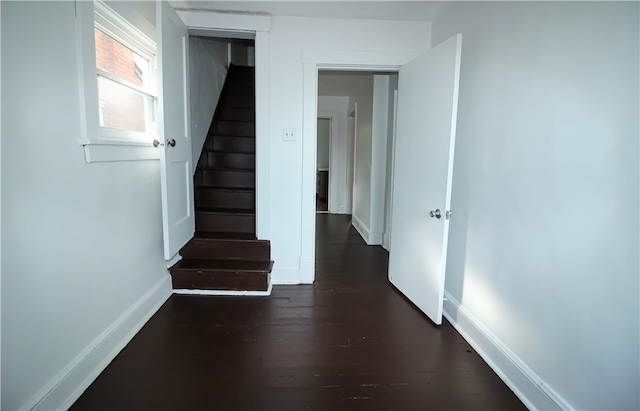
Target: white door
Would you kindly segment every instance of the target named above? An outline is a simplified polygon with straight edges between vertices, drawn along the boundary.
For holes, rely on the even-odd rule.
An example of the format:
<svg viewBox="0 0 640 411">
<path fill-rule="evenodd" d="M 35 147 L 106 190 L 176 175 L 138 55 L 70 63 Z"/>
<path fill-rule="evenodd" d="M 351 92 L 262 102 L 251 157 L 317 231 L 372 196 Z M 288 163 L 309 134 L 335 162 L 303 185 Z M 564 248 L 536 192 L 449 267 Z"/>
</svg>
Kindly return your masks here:
<svg viewBox="0 0 640 411">
<path fill-rule="evenodd" d="M 389 266 L 389 279 L 398 289 L 436 324 L 441 324 L 445 276 L 449 220 L 446 214 L 450 207 L 455 137 L 462 34 L 457 34 L 401 67 L 399 74 L 398 105 L 394 175 L 391 246 Z"/>
<path fill-rule="evenodd" d="M 157 13 L 159 93 L 158 101 L 159 129 L 161 156 L 161 180 L 164 252 L 165 259 L 170 260 L 188 240 L 192 238 L 195 228 L 192 163 L 192 154 L 189 128 L 188 91 L 188 49 L 188 30 L 167 1 L 160 1 L 156 3 Z"/>
</svg>

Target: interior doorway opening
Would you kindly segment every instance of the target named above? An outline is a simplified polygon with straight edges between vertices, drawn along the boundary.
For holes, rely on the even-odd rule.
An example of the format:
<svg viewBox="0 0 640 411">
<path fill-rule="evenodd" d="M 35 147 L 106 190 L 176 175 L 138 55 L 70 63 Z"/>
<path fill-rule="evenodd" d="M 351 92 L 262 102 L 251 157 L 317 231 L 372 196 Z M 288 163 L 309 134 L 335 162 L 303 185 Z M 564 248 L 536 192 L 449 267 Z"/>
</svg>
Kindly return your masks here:
<svg viewBox="0 0 640 411">
<path fill-rule="evenodd" d="M 317 191 L 321 189 L 322 178 L 327 177 L 328 206 L 327 211 L 332 214 L 346 214 L 351 215 L 353 225 L 368 245 L 386 245 L 387 229 L 390 225 L 388 209 L 390 205 L 393 143 L 395 111 L 394 96 L 397 89 L 397 73 L 389 72 L 362 71 L 319 70 L 318 74 L 317 127 L 316 150 Z M 330 145 L 325 145 L 322 124 L 330 124 Z M 330 167 L 327 176 L 323 176 L 322 171 L 327 163 Z M 322 123 L 323 119 L 331 119 L 330 123 Z"/>
</svg>

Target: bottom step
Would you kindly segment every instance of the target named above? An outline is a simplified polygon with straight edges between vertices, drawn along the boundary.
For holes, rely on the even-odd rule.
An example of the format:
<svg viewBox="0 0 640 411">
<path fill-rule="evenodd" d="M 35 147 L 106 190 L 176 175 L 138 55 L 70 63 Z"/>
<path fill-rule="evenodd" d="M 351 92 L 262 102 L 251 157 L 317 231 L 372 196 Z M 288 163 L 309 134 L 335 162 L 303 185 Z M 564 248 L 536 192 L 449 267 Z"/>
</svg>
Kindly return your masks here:
<svg viewBox="0 0 640 411">
<path fill-rule="evenodd" d="M 273 265 L 273 261 L 244 261 L 222 260 L 201 260 L 183 259 L 169 269 L 172 276 L 173 288 L 184 290 L 201 290 L 268 291 L 270 286 L 270 273 Z"/>
<path fill-rule="evenodd" d="M 193 289 L 173 289 L 173 294 L 184 295 L 211 296 L 248 296 L 253 297 L 266 296 L 270 296 L 272 291 L 272 285 L 270 284 L 268 289 L 265 291 L 236 290 L 215 290 Z"/>
</svg>

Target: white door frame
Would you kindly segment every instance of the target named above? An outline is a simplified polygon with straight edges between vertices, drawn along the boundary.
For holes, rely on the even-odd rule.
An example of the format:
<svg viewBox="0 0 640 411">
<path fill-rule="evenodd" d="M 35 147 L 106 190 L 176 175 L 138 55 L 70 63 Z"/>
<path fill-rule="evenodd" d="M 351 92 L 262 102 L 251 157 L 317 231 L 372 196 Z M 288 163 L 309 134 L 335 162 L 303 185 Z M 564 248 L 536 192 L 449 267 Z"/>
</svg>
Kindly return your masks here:
<svg viewBox="0 0 640 411">
<path fill-rule="evenodd" d="M 356 177 L 356 168 L 357 151 L 356 153 L 357 145 L 358 123 L 358 102 L 354 102 L 354 109 L 349 115 L 350 118 L 353 118 L 353 135 L 349 142 L 351 149 L 350 163 L 351 173 L 351 178 L 348 182 L 349 196 L 350 201 L 349 204 L 349 211 L 352 216 L 354 213 L 354 198 L 353 194 L 355 185 Z"/>
<path fill-rule="evenodd" d="M 270 160 L 269 127 L 269 45 L 270 17 L 266 16 L 246 15 L 196 11 L 177 11 L 178 14 L 189 30 L 190 35 L 218 37 L 224 37 L 233 34 L 240 38 L 252 38 L 251 34 L 255 33 L 255 104 L 256 154 L 256 235 L 258 239 L 270 239 Z"/>
<path fill-rule="evenodd" d="M 408 52 L 395 53 L 389 52 L 364 52 L 321 50 L 303 50 L 303 122 L 302 145 L 302 179 L 300 283 L 309 284 L 313 283 L 315 276 L 315 203 L 317 140 L 317 115 L 318 73 L 319 69 L 363 71 L 398 71 L 400 67 L 420 54 Z"/>
</svg>

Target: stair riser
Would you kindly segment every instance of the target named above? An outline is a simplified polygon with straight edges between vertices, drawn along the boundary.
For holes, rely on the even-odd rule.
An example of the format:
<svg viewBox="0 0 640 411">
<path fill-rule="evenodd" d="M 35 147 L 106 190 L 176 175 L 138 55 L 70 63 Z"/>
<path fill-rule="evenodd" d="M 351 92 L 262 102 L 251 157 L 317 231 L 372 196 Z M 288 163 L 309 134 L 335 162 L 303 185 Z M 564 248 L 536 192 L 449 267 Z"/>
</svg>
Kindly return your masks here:
<svg viewBox="0 0 640 411">
<path fill-rule="evenodd" d="M 221 107 L 217 120 L 245 121 L 248 122 L 255 122 L 255 112 L 253 109 L 249 109 L 232 107 Z"/>
<path fill-rule="evenodd" d="M 223 104 L 227 107 L 252 108 L 256 107 L 255 106 L 255 100 L 253 96 L 246 96 L 226 95 L 223 100 Z"/>
<path fill-rule="evenodd" d="M 234 188 L 255 188 L 255 173 L 250 171 L 218 170 L 198 170 L 196 173 L 195 183 L 196 187 L 211 187 Z"/>
<path fill-rule="evenodd" d="M 214 270 L 204 270 L 200 271 L 175 269 L 171 271 L 173 286 L 174 289 L 190 289 L 213 290 L 255 291 L 267 291 L 270 279 L 270 273 L 240 272 L 235 273 L 223 272 L 218 272 Z"/>
<path fill-rule="evenodd" d="M 205 145 L 205 149 L 210 151 L 215 150 L 233 152 L 255 153 L 255 138 L 251 137 L 241 137 L 233 136 L 235 137 L 217 135 L 208 137 Z"/>
<path fill-rule="evenodd" d="M 210 213 L 196 212 L 196 231 L 205 232 L 223 232 L 246 233 L 255 233 L 255 215 L 240 215 L 226 214 Z"/>
<path fill-rule="evenodd" d="M 192 240 L 180 250 L 180 254 L 184 259 L 216 260 L 231 259 L 238 260 L 242 259 L 256 261 L 268 261 L 270 258 L 270 245 L 268 241 L 239 241 L 196 239 Z"/>
<path fill-rule="evenodd" d="M 237 83 L 255 83 L 255 70 L 247 70 L 245 71 L 233 71 L 228 74 L 227 78 L 229 82 Z"/>
<path fill-rule="evenodd" d="M 207 190 L 201 189 L 196 191 L 196 197 L 195 201 L 196 207 L 209 208 L 220 208 L 243 209 L 248 210 L 255 209 L 255 193 L 251 192 L 238 192 L 218 190 Z"/>
<path fill-rule="evenodd" d="M 238 79 L 234 78 L 231 82 L 227 84 L 225 88 L 225 92 L 227 95 L 244 96 L 254 96 L 255 92 L 255 87 L 253 82 L 245 81 L 242 79 Z"/>
<path fill-rule="evenodd" d="M 215 152 L 205 152 L 200 158 L 198 165 L 200 167 L 213 167 L 228 168 L 251 169 L 255 169 L 255 154 L 243 153 Z"/>
<path fill-rule="evenodd" d="M 213 130 L 214 134 L 224 135 L 231 136 L 255 136 L 255 128 L 254 123 L 230 121 L 216 121 Z"/>
</svg>

